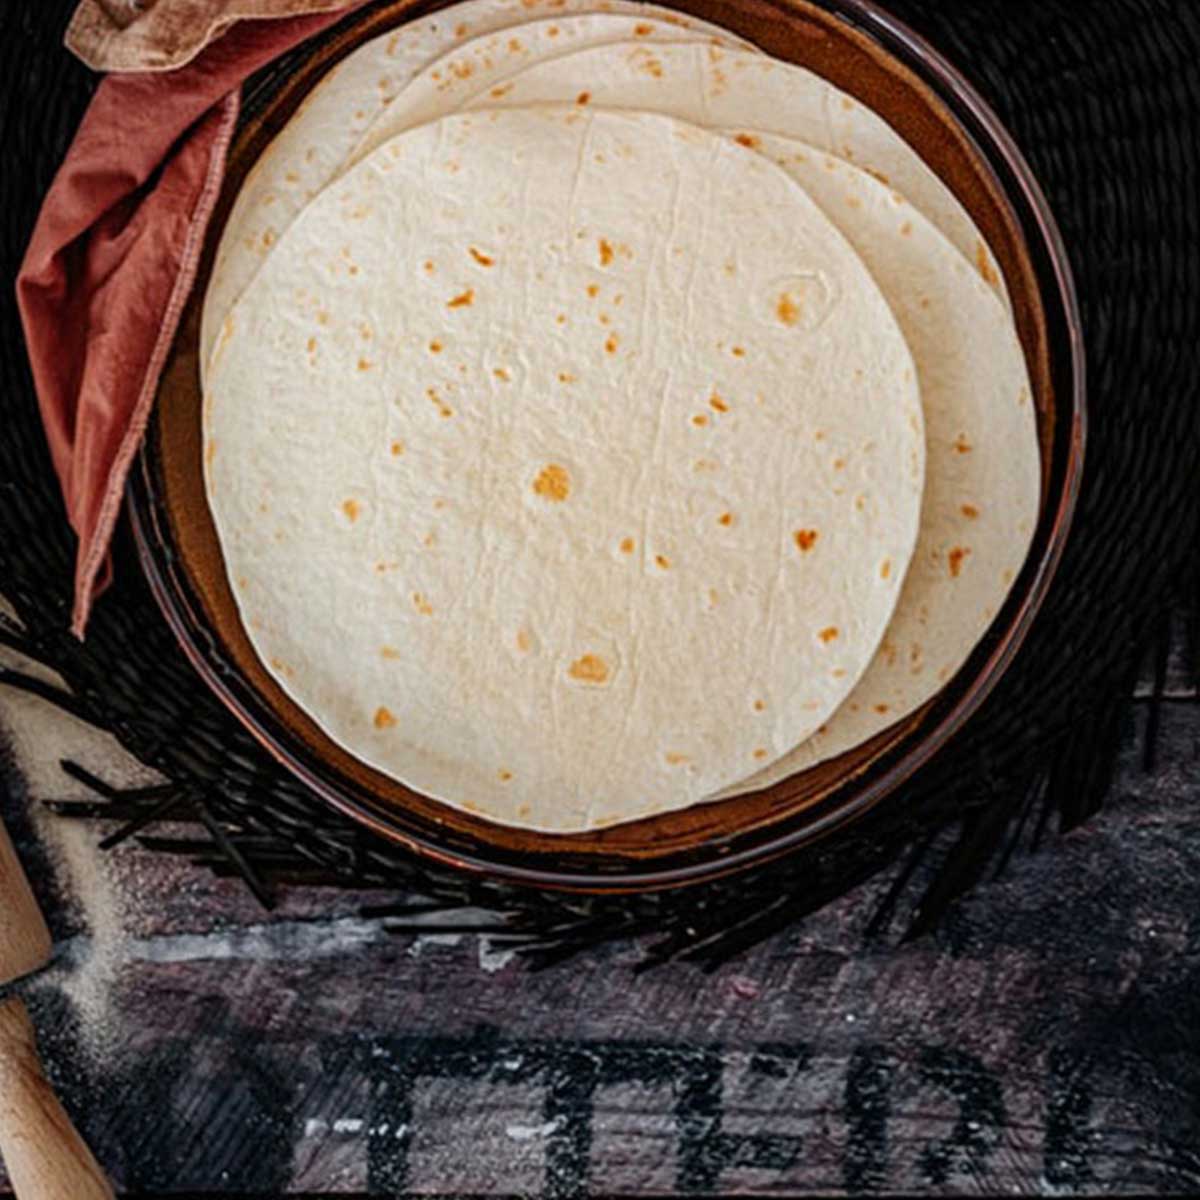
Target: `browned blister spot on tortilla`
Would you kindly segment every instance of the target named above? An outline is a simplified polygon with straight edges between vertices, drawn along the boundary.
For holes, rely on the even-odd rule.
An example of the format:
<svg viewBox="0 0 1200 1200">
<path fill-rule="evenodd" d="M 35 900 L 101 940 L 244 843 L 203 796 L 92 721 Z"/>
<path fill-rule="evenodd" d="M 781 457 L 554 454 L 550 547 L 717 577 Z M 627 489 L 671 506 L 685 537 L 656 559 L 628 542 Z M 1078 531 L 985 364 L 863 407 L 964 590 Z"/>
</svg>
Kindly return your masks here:
<svg viewBox="0 0 1200 1200">
<path fill-rule="evenodd" d="M 490 92 L 491 98 L 501 98 L 513 89 L 513 83 L 493 87 Z"/>
<path fill-rule="evenodd" d="M 785 291 L 778 296 L 775 310 L 778 320 L 784 325 L 790 327 L 795 326 L 801 318 L 801 310 L 799 302 L 791 293 Z"/>
<path fill-rule="evenodd" d="M 832 460 L 832 466 L 835 471 L 839 471 L 844 469 L 846 465 L 846 462 L 844 458 L 839 457 Z"/>
<path fill-rule="evenodd" d="M 704 414 L 696 414 L 691 419 L 694 426 L 703 427 L 708 424 L 708 417 Z"/>
<path fill-rule="evenodd" d="M 403 455 L 405 451 L 405 444 L 401 439 L 395 439 L 390 444 L 390 452 L 393 457 L 397 457 Z"/>
<path fill-rule="evenodd" d="M 446 307 L 456 309 L 471 306 L 474 302 L 475 293 L 473 288 L 469 288 L 453 297 L 447 302 Z"/>
<path fill-rule="evenodd" d="M 558 382 L 565 384 L 570 384 L 576 382 L 576 376 L 570 372 L 564 371 L 558 372 Z"/>
<path fill-rule="evenodd" d="M 440 416 L 447 419 L 453 415 L 453 411 L 442 399 L 436 389 L 429 386 L 426 390 L 426 394 L 429 399 L 437 408 Z"/>
<path fill-rule="evenodd" d="M 911 235 L 913 228 L 911 221 L 905 221 L 900 228 L 901 235 L 906 237 Z"/>
<path fill-rule="evenodd" d="M 740 133 L 736 135 L 734 140 L 739 144 L 747 148 L 756 149 L 761 145 L 761 139 L 757 136 L 745 133 Z"/>
<path fill-rule="evenodd" d="M 207 442 L 205 449 L 205 464 L 211 467 L 215 458 L 217 446 L 216 440 L 210 438 Z"/>
<path fill-rule="evenodd" d="M 545 466 L 539 473 L 533 482 L 532 491 L 549 502 L 561 503 L 567 499 L 570 492 L 570 479 L 568 471 L 561 465 L 552 463 Z"/>
<path fill-rule="evenodd" d="M 653 27 L 645 23 L 637 23 L 634 28 L 635 35 L 641 37 L 650 36 L 653 32 Z"/>
<path fill-rule="evenodd" d="M 422 615 L 428 616 L 433 614 L 433 608 L 425 596 L 419 592 L 413 592 L 411 598 L 414 608 Z"/>
<path fill-rule="evenodd" d="M 436 354 L 441 352 L 443 348 L 443 344 L 439 340 L 435 339 L 429 342 L 428 346 L 429 352 Z"/>
<path fill-rule="evenodd" d="M 766 706 L 765 702 L 761 699 L 756 699 L 753 705 L 755 712 L 761 712 L 765 710 Z"/>
<path fill-rule="evenodd" d="M 595 284 L 589 284 L 586 289 L 587 294 L 590 298 L 594 298 L 598 295 L 599 287 Z"/>
<path fill-rule="evenodd" d="M 603 658 L 595 654 L 585 653 L 568 666 L 568 675 L 578 681 L 593 684 L 603 684 L 609 679 L 609 667 Z"/>
<path fill-rule="evenodd" d="M 803 553 L 809 552 L 815 545 L 819 537 L 819 532 L 811 529 L 801 529 L 794 532 L 794 540 L 799 550 Z"/>
<path fill-rule="evenodd" d="M 765 759 L 768 755 L 768 749 L 760 747 L 753 750 L 753 757 L 758 760 Z"/>
<path fill-rule="evenodd" d="M 689 760 L 689 756 L 676 752 L 666 752 L 664 755 L 665 760 L 668 765 L 679 765 L 686 764 Z"/>
<path fill-rule="evenodd" d="M 976 519 L 979 515 L 979 511 L 973 504 L 963 504 L 960 510 L 963 516 L 970 520 Z"/>
<path fill-rule="evenodd" d="M 556 324 L 560 325 L 564 325 L 567 319 L 565 314 L 559 312 L 555 319 Z"/>
<path fill-rule="evenodd" d="M 603 237 L 598 240 L 598 249 L 599 261 L 601 266 L 608 266 L 613 261 L 614 251 L 610 242 Z"/>
<path fill-rule="evenodd" d="M 591 97 L 589 91 L 584 90 L 578 93 L 575 103 L 581 107 L 589 103 Z"/>
<path fill-rule="evenodd" d="M 960 454 L 970 453 L 972 449 L 971 445 L 964 434 L 960 434 L 954 444 L 954 449 Z"/>
<path fill-rule="evenodd" d="M 718 518 L 718 523 L 725 527 L 730 527 L 733 523 L 734 519 L 733 514 L 727 511 L 721 514 Z"/>
<path fill-rule="evenodd" d="M 373 719 L 373 723 L 376 729 L 382 730 L 394 727 L 397 723 L 395 717 L 388 708 L 380 705 L 375 712 Z"/>
<path fill-rule="evenodd" d="M 951 577 L 958 577 L 961 571 L 964 560 L 971 552 L 969 548 L 959 547 L 954 547 L 948 552 L 947 559 L 948 566 Z"/>
<path fill-rule="evenodd" d="M 358 519 L 361 511 L 361 506 L 357 500 L 352 498 L 344 501 L 342 505 L 342 510 L 347 519 L 353 523 Z"/>
<path fill-rule="evenodd" d="M 498 778 L 503 782 L 510 781 L 513 777 L 512 772 L 504 769 L 501 769 L 498 773 Z M 528 806 L 523 806 L 526 814 L 528 811 Z"/>
<path fill-rule="evenodd" d="M 494 263 L 494 259 L 490 256 L 479 250 L 475 247 L 471 246 L 468 251 L 475 262 L 484 267 L 491 267 Z"/>
<path fill-rule="evenodd" d="M 400 651 L 396 648 L 390 645 L 383 645 L 380 650 L 381 657 L 387 660 L 399 660 L 401 656 Z"/>
<path fill-rule="evenodd" d="M 732 355 L 736 357 L 744 357 L 746 352 L 744 348 L 740 346 L 733 346 L 731 350 Z"/>
<path fill-rule="evenodd" d="M 729 406 L 718 393 L 714 391 L 710 397 L 709 402 L 711 408 L 715 411 L 721 413 L 727 413 L 729 410 Z"/>
<path fill-rule="evenodd" d="M 830 626 L 823 629 L 819 632 L 818 636 L 823 643 L 828 644 L 832 642 L 838 638 L 839 632 L 835 626 Z"/>
<path fill-rule="evenodd" d="M 874 711 L 879 714 L 883 715 L 889 712 L 889 706 L 884 703 L 874 705 Z"/>
<path fill-rule="evenodd" d="M 307 338 L 306 349 L 310 355 L 314 354 L 317 348 L 317 340 L 315 336 Z"/>
<path fill-rule="evenodd" d="M 998 276 L 992 265 L 989 252 L 985 243 L 979 238 L 976 245 L 976 264 L 983 280 L 990 286 L 995 286 L 998 282 Z"/>
<path fill-rule="evenodd" d="M 661 569 L 665 570 L 670 568 L 670 560 L 665 556 L 661 554 L 656 554 L 655 559 L 656 565 Z"/>
<path fill-rule="evenodd" d="M 614 354 L 618 346 L 618 340 L 616 334 L 610 334 L 603 345 L 607 354 Z"/>
</svg>

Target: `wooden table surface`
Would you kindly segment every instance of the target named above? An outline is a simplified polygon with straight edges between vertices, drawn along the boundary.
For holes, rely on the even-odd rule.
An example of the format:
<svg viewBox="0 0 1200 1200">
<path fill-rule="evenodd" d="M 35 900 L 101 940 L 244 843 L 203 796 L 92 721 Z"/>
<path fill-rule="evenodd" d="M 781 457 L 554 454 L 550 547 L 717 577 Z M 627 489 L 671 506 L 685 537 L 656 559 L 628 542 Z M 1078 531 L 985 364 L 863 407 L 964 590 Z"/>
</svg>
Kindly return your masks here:
<svg viewBox="0 0 1200 1200">
<path fill-rule="evenodd" d="M 146 778 L 111 742 L 31 698 L 0 693 L 0 728 L 11 750 L 0 801 L 59 940 L 60 963 L 26 990 L 49 1065 L 73 1116 L 118 1184 L 135 1191 L 584 1194 L 906 1192 L 932 1194 L 1196 1192 L 1200 1183 L 1200 705 L 1183 678 L 1179 645 L 1153 771 L 1140 761 L 1146 704 L 1134 703 L 1124 736 L 1119 779 L 1107 811 L 1083 829 L 1013 863 L 1005 876 L 978 889 L 935 935 L 901 947 L 864 942 L 863 929 L 882 878 L 710 976 L 683 964 L 635 975 L 638 946 L 616 945 L 539 974 L 476 936 L 396 937 L 358 916 L 359 895 L 296 889 L 275 913 L 264 914 L 239 885 L 135 848 L 102 857 L 93 847 L 101 831 L 37 814 L 36 800 L 80 794 L 56 763 L 65 754 L 120 782 Z"/>
</svg>

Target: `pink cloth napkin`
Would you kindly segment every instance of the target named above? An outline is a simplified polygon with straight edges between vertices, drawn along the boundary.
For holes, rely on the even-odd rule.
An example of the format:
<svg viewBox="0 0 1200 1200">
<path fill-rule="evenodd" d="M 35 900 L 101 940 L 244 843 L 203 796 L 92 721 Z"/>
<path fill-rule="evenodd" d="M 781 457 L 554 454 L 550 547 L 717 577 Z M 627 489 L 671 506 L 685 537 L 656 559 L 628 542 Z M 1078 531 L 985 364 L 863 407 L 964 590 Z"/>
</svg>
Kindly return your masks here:
<svg viewBox="0 0 1200 1200">
<path fill-rule="evenodd" d="M 239 22 L 182 67 L 174 71 L 109 75 L 102 80 L 44 202 L 17 281 L 17 295 L 43 423 L 71 522 L 78 536 L 72 631 L 82 638 L 94 596 L 110 579 L 109 547 L 129 469 L 145 429 L 164 361 L 193 281 L 207 226 L 221 185 L 227 151 L 238 116 L 240 83 L 250 74 L 294 46 L 331 25 L 363 0 L 348 0 L 341 12 Z"/>
</svg>

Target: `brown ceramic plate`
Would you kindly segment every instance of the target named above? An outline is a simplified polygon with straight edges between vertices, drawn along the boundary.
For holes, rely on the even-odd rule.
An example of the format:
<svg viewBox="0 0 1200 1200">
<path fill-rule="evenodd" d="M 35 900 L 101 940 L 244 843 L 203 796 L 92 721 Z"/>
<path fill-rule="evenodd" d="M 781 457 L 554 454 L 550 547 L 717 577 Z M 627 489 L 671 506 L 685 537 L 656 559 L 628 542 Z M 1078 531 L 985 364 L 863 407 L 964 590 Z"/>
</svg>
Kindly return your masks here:
<svg viewBox="0 0 1200 1200">
<path fill-rule="evenodd" d="M 885 116 L 957 193 L 991 243 L 1008 281 L 1035 392 L 1043 456 L 1043 494 L 1039 528 L 1026 566 L 1002 612 L 970 661 L 935 701 L 867 744 L 761 792 L 583 835 L 549 835 L 503 828 L 442 805 L 367 767 L 329 739 L 284 693 L 259 663 L 240 623 L 203 490 L 197 353 L 200 302 L 228 210 L 253 162 L 325 71 L 361 43 L 433 6 L 397 0 L 372 9 L 327 36 L 300 68 L 268 82 L 238 136 L 195 288 L 161 383 L 156 414 L 130 486 L 130 506 L 142 563 L 161 607 L 201 676 L 266 748 L 328 802 L 376 831 L 436 860 L 505 879 L 564 889 L 619 891 L 668 887 L 723 874 L 780 854 L 861 816 L 913 774 L 963 724 L 995 684 L 1029 628 L 1062 550 L 1079 483 L 1084 435 L 1083 360 L 1073 285 L 1056 227 L 1029 169 L 995 117 L 960 75 L 908 29 L 868 0 L 682 0 L 678 7 L 725 26 L 776 56 L 808 66 Z"/>
</svg>

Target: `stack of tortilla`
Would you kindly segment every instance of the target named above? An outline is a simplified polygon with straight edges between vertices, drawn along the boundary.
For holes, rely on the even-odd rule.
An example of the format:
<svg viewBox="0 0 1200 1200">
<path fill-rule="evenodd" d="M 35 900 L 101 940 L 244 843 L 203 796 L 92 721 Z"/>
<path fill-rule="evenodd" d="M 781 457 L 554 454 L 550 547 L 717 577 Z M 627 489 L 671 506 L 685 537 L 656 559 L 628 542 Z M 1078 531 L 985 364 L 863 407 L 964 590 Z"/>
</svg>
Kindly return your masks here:
<svg viewBox="0 0 1200 1200">
<path fill-rule="evenodd" d="M 856 746 L 923 705 L 953 676 L 989 627 L 1025 558 L 1037 516 L 1040 472 L 1031 390 L 1000 270 L 969 215 L 937 176 L 881 117 L 804 68 L 770 58 L 724 31 L 664 8 L 616 0 L 467 0 L 367 43 L 332 69 L 252 170 L 225 228 L 203 312 L 205 481 L 231 584 L 251 642 L 275 680 L 340 746 L 422 793 L 504 824 L 562 833 L 592 829 L 759 789 Z"/>
</svg>

